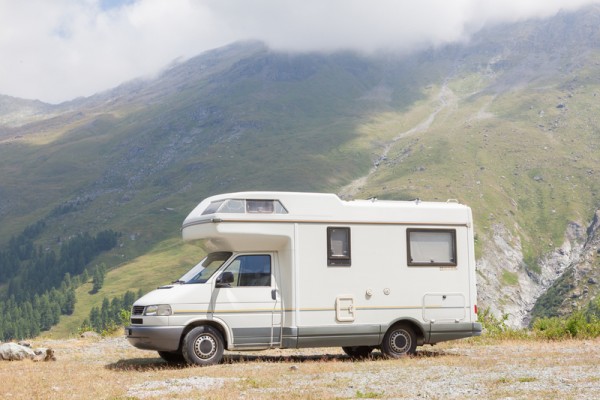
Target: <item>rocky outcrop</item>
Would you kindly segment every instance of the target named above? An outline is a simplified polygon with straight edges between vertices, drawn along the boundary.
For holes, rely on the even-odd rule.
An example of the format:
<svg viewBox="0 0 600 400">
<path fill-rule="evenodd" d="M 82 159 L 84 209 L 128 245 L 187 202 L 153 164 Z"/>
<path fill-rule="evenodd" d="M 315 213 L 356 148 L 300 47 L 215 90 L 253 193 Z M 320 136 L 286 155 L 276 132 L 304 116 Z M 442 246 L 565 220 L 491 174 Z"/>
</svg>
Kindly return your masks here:
<svg viewBox="0 0 600 400">
<path fill-rule="evenodd" d="M 600 294 L 600 288 L 598 284 L 600 281 L 600 209 L 595 214 L 592 222 L 587 230 L 587 239 L 581 251 L 581 254 L 578 260 L 570 265 L 566 271 L 561 282 L 556 282 L 562 286 L 556 288 L 553 295 L 560 294 L 560 298 L 553 301 L 547 301 L 553 299 L 546 299 L 546 303 L 555 304 L 551 312 L 557 315 L 567 315 L 575 311 L 585 308 L 592 301 L 598 298 Z M 552 293 L 549 290 L 548 295 Z"/>
<path fill-rule="evenodd" d="M 527 326 L 530 322 L 531 312 L 538 298 L 543 295 L 570 266 L 577 263 L 581 256 L 585 238 L 585 234 L 581 225 L 573 222 L 567 226 L 563 244 L 559 247 L 548 253 L 538 261 L 539 271 L 533 271 L 525 266 L 520 237 L 514 235 L 503 224 L 496 224 L 492 226 L 492 239 L 484 241 L 483 254 L 477 265 L 478 277 L 478 301 L 481 309 L 489 308 L 492 313 L 498 317 L 507 316 L 506 324 L 515 328 Z M 514 230 L 518 232 L 518 226 Z"/>
</svg>

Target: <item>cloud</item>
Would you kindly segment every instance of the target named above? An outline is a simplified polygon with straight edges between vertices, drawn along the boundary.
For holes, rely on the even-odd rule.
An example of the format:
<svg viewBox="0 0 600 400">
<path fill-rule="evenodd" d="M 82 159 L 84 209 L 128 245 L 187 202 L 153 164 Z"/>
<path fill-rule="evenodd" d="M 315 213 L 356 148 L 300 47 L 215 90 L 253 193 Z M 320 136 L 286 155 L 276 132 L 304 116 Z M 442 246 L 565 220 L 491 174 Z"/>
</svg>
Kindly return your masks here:
<svg viewBox="0 0 600 400">
<path fill-rule="evenodd" d="M 332 51 L 340 49 L 354 50 L 367 53 L 382 49 L 406 52 L 418 48 L 464 40 L 485 25 L 552 16 L 562 9 L 572 10 L 600 0 L 418 0 L 94 0 L 26 0 L 22 1 L 0 0 L 0 93 L 24 98 L 39 99 L 49 102 L 60 102 L 80 96 L 88 96 L 134 78 L 155 74 L 175 59 L 191 57 L 209 49 L 221 46 L 237 40 L 260 39 L 276 50 L 297 51 Z"/>
<path fill-rule="evenodd" d="M 213 16 L 207 7 L 198 5 L 192 0 L 145 0 L 102 9 L 99 1 L 45 0 L 32 0 L 22 1 L 0 0 L 0 93 L 52 102 L 64 101 L 79 96 L 85 96 L 107 89 L 132 78 L 154 74 L 177 57 L 189 57 L 211 48 L 221 46 L 238 39 L 226 34 L 218 19 Z"/>
<path fill-rule="evenodd" d="M 418 0 L 303 0 L 299 1 L 255 0 L 240 7 L 240 0 L 215 0 L 208 3 L 212 11 L 222 19 L 239 36 L 250 36 L 264 41 L 274 48 L 301 51 L 348 49 L 369 52 L 381 49 L 409 50 L 417 47 L 442 44 L 467 39 L 469 35 L 486 25 L 554 15 L 560 10 L 573 10 L 598 0 Z"/>
</svg>

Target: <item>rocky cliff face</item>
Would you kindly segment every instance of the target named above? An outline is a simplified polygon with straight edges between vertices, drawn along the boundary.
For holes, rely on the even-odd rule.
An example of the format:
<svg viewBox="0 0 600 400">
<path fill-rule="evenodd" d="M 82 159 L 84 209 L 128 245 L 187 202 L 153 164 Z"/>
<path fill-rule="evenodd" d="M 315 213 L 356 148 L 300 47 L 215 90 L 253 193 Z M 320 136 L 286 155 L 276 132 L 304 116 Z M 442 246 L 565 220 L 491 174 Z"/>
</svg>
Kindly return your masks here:
<svg viewBox="0 0 600 400">
<path fill-rule="evenodd" d="M 572 274 L 573 280 L 573 289 L 563 302 L 560 312 L 567 313 L 574 309 L 578 309 L 597 297 L 600 292 L 599 281 L 600 283 L 600 209 L 595 214 L 593 221 L 587 231 L 588 238 L 583 248 L 579 262 L 573 265 L 573 270 Z"/>
<path fill-rule="evenodd" d="M 581 224 L 572 222 L 567 226 L 563 244 L 538 260 L 538 271 L 533 271 L 525 265 L 520 238 L 515 236 L 501 224 L 494 225 L 491 240 L 484 242 L 483 255 L 477 264 L 479 301 L 481 309 L 488 308 L 499 317 L 506 316 L 508 325 L 516 328 L 528 326 L 534 317 L 551 316 L 564 316 L 585 306 L 599 294 L 600 285 L 600 209 L 595 215 L 587 231 Z"/>
<path fill-rule="evenodd" d="M 595 214 L 586 232 L 585 242 L 581 245 L 578 255 L 565 269 L 563 274 L 559 277 L 538 298 L 532 311 L 532 317 L 543 316 L 563 316 L 584 308 L 600 294 L 600 209 Z"/>
</svg>

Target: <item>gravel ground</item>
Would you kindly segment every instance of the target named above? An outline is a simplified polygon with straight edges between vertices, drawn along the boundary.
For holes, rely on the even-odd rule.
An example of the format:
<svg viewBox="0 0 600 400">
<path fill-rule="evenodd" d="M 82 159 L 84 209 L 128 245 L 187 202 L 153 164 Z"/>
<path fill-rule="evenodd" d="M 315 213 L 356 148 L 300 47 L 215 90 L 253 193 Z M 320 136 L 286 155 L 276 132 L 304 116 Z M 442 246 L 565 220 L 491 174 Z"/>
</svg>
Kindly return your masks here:
<svg viewBox="0 0 600 400">
<path fill-rule="evenodd" d="M 227 352 L 224 364 L 203 368 L 166 364 L 153 352 L 134 349 L 123 337 L 104 339 L 75 339 L 43 342 L 38 344 L 54 348 L 58 361 L 51 363 L 18 362 L 0 363 L 0 379 L 5 379 L 3 398 L 110 398 L 114 399 L 215 398 L 221 399 L 240 398 L 250 399 L 271 398 L 329 398 L 468 399 L 596 399 L 600 398 L 600 340 L 547 342 L 535 341 L 498 341 L 487 343 L 483 340 L 467 340 L 419 348 L 416 356 L 395 360 L 386 360 L 376 351 L 370 360 L 352 361 L 337 348 L 268 351 L 247 353 Z M 18 391 L 15 378 L 27 381 L 36 380 L 39 392 Z M 59 379 L 54 375 L 58 369 L 64 376 Z"/>
<path fill-rule="evenodd" d="M 348 398 L 364 397 L 379 398 L 430 398 L 443 399 L 466 398 L 513 398 L 600 399 L 600 341 L 567 341 L 554 343 L 525 342 L 449 347 L 438 349 L 427 347 L 419 351 L 417 356 L 401 360 L 383 360 L 377 353 L 372 361 L 355 362 L 350 371 L 311 374 L 281 377 L 279 387 L 254 390 L 258 394 L 267 392 L 298 394 L 309 397 L 316 387 L 332 388 L 328 393 L 331 397 Z"/>
</svg>

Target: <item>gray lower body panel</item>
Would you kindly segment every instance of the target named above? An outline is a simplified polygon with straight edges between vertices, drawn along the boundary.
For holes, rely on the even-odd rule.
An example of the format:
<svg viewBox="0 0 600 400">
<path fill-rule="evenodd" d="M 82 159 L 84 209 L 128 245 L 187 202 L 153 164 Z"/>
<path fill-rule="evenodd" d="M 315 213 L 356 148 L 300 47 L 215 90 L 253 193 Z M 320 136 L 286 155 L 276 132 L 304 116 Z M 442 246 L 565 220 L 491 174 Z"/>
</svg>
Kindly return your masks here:
<svg viewBox="0 0 600 400">
<path fill-rule="evenodd" d="M 479 323 L 473 323 L 469 322 L 467 323 L 458 323 L 436 324 L 430 324 L 429 339 L 425 342 L 431 344 L 452 340 L 476 336 L 480 336 L 482 331 L 482 325 Z"/>
<path fill-rule="evenodd" d="M 255 349 L 267 349 L 271 347 L 272 343 L 279 343 L 280 339 L 280 328 L 274 329 L 270 327 L 266 327 L 264 328 L 233 328 L 232 331 L 234 348 L 241 350 L 246 348 Z"/>
<path fill-rule="evenodd" d="M 283 328 L 282 348 L 330 347 L 344 346 L 376 346 L 380 345 L 386 332 L 389 327 L 380 325 L 337 325 L 333 326 L 311 327 Z M 422 328 L 417 332 L 419 345 L 429 344 L 481 335 L 482 327 L 480 323 L 468 323 L 426 324 L 412 322 Z"/>
<path fill-rule="evenodd" d="M 129 326 L 125 328 L 126 336 L 131 345 L 140 349 L 162 351 L 174 351 L 178 350 L 181 336 L 184 328 L 183 326 L 154 326 L 150 327 L 134 326 Z"/>
<path fill-rule="evenodd" d="M 295 347 L 299 348 L 314 347 L 347 346 L 375 346 L 380 344 L 382 336 L 381 325 L 337 325 L 333 326 L 313 327 L 298 327 L 297 341 Z M 284 331 L 284 344 L 286 337 Z"/>
</svg>

